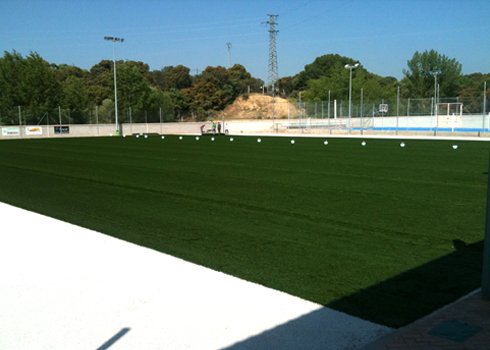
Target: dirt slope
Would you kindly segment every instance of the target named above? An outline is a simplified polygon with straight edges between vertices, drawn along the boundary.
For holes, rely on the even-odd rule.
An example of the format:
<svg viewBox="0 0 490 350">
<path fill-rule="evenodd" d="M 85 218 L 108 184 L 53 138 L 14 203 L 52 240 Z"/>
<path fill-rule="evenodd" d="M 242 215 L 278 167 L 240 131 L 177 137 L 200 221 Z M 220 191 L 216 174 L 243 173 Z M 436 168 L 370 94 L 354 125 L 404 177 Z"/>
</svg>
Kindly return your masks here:
<svg viewBox="0 0 490 350">
<path fill-rule="evenodd" d="M 258 93 L 251 93 L 246 100 L 241 96 L 236 99 L 234 103 L 226 107 L 223 113 L 225 118 L 229 120 L 238 119 L 272 119 L 272 97 Z M 288 100 L 279 97 L 275 97 L 274 110 L 274 116 L 277 120 L 288 116 Z"/>
</svg>

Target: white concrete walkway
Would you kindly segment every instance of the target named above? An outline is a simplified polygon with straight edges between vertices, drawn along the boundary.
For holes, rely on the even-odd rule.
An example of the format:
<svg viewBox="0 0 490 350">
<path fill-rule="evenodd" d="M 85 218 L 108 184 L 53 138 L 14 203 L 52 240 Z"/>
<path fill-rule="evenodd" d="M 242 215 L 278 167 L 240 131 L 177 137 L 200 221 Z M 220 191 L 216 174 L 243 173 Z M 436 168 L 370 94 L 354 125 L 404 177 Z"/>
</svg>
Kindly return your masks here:
<svg viewBox="0 0 490 350">
<path fill-rule="evenodd" d="M 69 349 L 73 350 L 200 349 L 350 349 L 359 348 L 389 332 L 389 328 L 370 323 L 298 298 L 199 266 L 99 233 L 0 203 L 0 349 L 15 350 Z"/>
</svg>

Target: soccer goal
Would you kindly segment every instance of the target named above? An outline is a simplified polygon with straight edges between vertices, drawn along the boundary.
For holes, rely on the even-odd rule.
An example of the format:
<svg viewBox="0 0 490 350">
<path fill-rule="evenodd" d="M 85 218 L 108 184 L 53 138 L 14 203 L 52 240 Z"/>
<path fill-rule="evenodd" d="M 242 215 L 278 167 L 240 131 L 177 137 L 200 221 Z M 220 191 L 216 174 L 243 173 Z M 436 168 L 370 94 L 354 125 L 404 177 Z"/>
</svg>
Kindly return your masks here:
<svg viewBox="0 0 490 350">
<path fill-rule="evenodd" d="M 437 103 L 437 109 L 438 119 L 437 123 L 439 127 L 448 127 L 453 128 L 462 127 L 462 121 L 463 103 Z"/>
<path fill-rule="evenodd" d="M 462 116 L 463 108 L 463 103 L 438 103 L 437 105 L 437 109 L 438 115 L 443 116 L 441 115 L 452 116 Z"/>
</svg>

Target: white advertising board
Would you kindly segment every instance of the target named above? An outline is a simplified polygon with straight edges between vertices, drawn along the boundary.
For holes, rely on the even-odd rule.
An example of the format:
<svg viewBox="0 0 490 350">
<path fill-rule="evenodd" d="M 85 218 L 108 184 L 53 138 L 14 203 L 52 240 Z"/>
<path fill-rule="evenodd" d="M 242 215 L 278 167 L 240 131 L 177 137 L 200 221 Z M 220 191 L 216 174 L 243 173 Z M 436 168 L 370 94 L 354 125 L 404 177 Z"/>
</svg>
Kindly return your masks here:
<svg viewBox="0 0 490 350">
<path fill-rule="evenodd" d="M 2 127 L 2 136 L 15 136 L 20 135 L 20 131 L 19 127 Z"/>
<path fill-rule="evenodd" d="M 42 135 L 42 127 L 26 127 L 25 129 L 26 135 Z"/>
</svg>

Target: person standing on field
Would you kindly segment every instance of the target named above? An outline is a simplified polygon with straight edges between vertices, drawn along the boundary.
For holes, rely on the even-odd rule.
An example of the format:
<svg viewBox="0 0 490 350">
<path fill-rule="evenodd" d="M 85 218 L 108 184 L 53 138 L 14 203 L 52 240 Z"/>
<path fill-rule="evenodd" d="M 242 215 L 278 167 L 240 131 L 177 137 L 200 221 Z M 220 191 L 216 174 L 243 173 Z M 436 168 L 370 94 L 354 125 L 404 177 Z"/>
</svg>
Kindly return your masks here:
<svg viewBox="0 0 490 350">
<path fill-rule="evenodd" d="M 216 124 L 214 121 L 212 125 L 213 135 L 217 134 L 216 133 Z"/>
<path fill-rule="evenodd" d="M 218 133 L 220 136 L 221 132 L 221 125 L 219 121 L 217 127 L 218 125 Z"/>
</svg>

